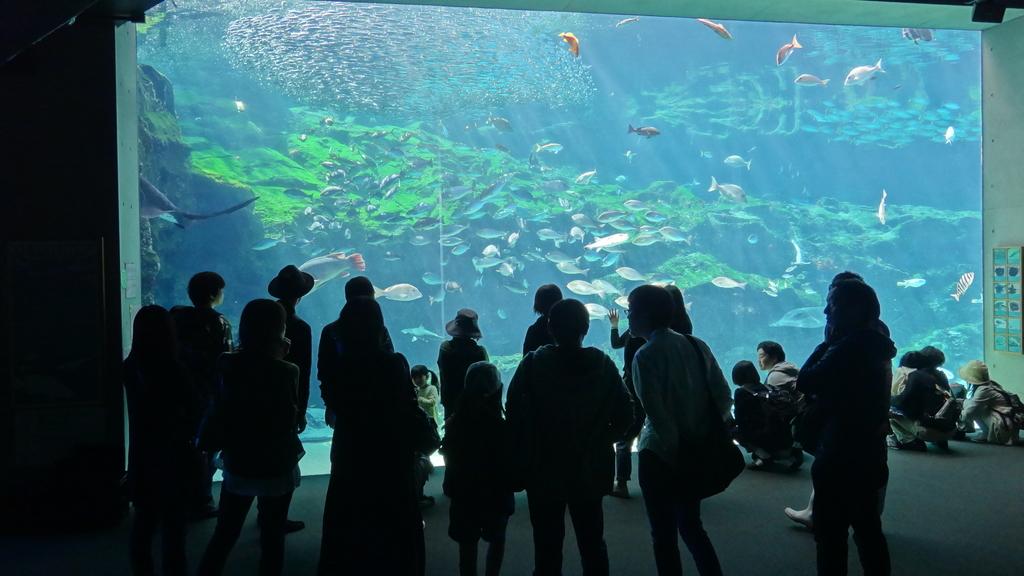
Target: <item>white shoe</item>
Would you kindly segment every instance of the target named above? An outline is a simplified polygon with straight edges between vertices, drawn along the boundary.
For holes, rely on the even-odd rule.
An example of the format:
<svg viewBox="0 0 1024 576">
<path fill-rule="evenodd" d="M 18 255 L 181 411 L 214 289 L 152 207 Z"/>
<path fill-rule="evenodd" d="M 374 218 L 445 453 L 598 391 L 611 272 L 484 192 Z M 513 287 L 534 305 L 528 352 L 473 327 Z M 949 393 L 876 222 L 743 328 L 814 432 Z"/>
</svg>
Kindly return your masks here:
<svg viewBox="0 0 1024 576">
<path fill-rule="evenodd" d="M 813 530 L 813 524 L 811 514 L 811 512 L 807 510 L 802 510 L 798 511 L 788 507 L 784 509 L 785 515 L 791 520 L 801 525 L 810 530 Z"/>
</svg>

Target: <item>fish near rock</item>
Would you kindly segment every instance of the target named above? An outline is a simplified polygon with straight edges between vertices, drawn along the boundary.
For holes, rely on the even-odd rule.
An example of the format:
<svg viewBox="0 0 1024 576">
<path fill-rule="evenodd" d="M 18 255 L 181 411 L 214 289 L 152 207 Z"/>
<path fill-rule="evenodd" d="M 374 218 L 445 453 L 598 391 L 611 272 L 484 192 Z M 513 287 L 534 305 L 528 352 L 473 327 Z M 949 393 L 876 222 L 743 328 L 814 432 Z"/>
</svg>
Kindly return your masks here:
<svg viewBox="0 0 1024 576">
<path fill-rule="evenodd" d="M 575 183 L 584 185 L 589 184 L 592 178 L 596 175 L 597 171 L 596 169 L 581 173 L 575 180 Z"/>
<path fill-rule="evenodd" d="M 717 191 L 723 197 L 738 203 L 745 203 L 747 199 L 744 191 L 739 185 L 726 183 L 727 184 L 719 184 L 713 175 L 708 192 L 713 192 Z"/>
<path fill-rule="evenodd" d="M 746 287 L 747 283 L 745 282 L 740 282 L 728 277 L 723 276 L 719 276 L 712 279 L 711 282 L 714 286 L 725 289 L 742 289 Z"/>
</svg>

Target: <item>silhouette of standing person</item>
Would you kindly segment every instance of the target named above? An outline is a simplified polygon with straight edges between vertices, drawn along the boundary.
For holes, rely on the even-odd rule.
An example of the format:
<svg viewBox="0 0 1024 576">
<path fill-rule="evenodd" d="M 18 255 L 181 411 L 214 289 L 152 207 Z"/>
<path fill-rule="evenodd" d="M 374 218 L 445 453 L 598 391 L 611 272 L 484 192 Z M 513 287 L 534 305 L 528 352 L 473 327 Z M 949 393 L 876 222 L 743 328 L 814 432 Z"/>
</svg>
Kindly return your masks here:
<svg viewBox="0 0 1024 576">
<path fill-rule="evenodd" d="M 859 280 L 839 280 L 829 291 L 825 312 L 828 327 L 826 340 L 816 348 L 799 372 L 796 386 L 801 393 L 815 395 L 823 423 L 821 438 L 812 467 L 813 495 L 813 528 L 817 545 L 817 574 L 832 576 L 847 574 L 848 531 L 853 528 L 864 573 L 870 575 L 888 575 L 891 571 L 888 547 L 882 529 L 878 496 L 888 480 L 886 436 L 889 410 L 891 363 L 896 351 L 892 341 L 879 330 L 880 305 L 873 289 Z"/>
<path fill-rule="evenodd" d="M 555 341 L 526 355 L 519 365 L 509 387 L 506 410 L 513 441 L 512 458 L 522 464 L 521 483 L 526 489 L 534 542 L 536 576 L 561 575 L 565 512 L 567 507 L 572 519 L 585 576 L 609 575 L 609 561 L 604 537 L 603 497 L 611 491 L 614 472 L 613 443 L 620 440 L 633 419 L 632 402 L 612 360 L 599 349 L 581 346 L 589 327 L 589 314 L 582 302 L 567 298 L 555 304 L 549 312 L 549 329 Z"/>
<path fill-rule="evenodd" d="M 555 344 L 548 330 L 548 313 L 554 304 L 563 299 L 563 295 L 559 287 L 554 284 L 546 284 L 541 286 L 536 290 L 533 307 L 534 312 L 539 315 L 536 321 L 528 328 L 523 345 L 523 356 L 547 344 Z"/>
<path fill-rule="evenodd" d="M 202 417 L 212 404 L 218 387 L 217 363 L 221 354 L 232 350 L 233 344 L 231 323 L 214 308 L 224 302 L 225 280 L 215 272 L 206 271 L 195 274 L 188 283 L 188 293 L 192 306 L 174 306 L 170 312 L 175 321 L 179 343 L 179 355 L 190 375 L 198 394 L 198 403 L 196 408 L 195 433 Z M 191 491 L 193 499 L 189 506 L 189 516 L 193 519 L 213 518 L 218 514 L 212 495 L 212 480 L 216 470 L 210 452 L 196 455 L 193 479 L 195 485 Z"/>
<path fill-rule="evenodd" d="M 280 270 L 278 274 L 268 285 L 268 293 L 278 300 L 287 313 L 285 337 L 291 342 L 284 360 L 299 367 L 298 396 L 298 406 L 299 418 L 297 430 L 300 434 L 305 430 L 307 423 L 306 416 L 310 391 L 310 383 L 312 356 L 312 335 L 310 325 L 296 314 L 296 307 L 303 297 L 312 290 L 314 283 L 313 275 L 300 271 L 295 265 L 288 265 Z M 296 520 L 287 520 L 285 527 L 287 534 L 305 528 L 304 522 Z"/>
<path fill-rule="evenodd" d="M 652 284 L 635 288 L 629 295 L 629 319 L 631 332 L 648 340 L 634 356 L 632 368 L 634 385 L 647 416 L 639 441 L 638 476 L 650 524 L 656 565 L 660 576 L 682 574 L 677 532 L 687 545 L 702 576 L 721 575 L 721 566 L 711 541 L 703 527 L 700 514 L 700 497 L 687 491 L 686 473 L 687 459 L 682 444 L 698 444 L 706 440 L 714 418 L 728 419 L 732 403 L 729 387 L 713 354 L 705 343 L 691 336 L 679 334 L 670 328 L 675 314 L 685 313 L 685 308 L 678 310 L 669 291 Z"/>
<path fill-rule="evenodd" d="M 168 576 L 182 576 L 186 573 L 185 520 L 188 490 L 191 486 L 187 473 L 195 452 L 192 447 L 195 398 L 189 377 L 177 358 L 177 345 L 173 322 L 169 312 L 160 306 L 150 305 L 141 308 L 134 319 L 132 346 L 123 368 L 129 419 L 128 488 L 135 512 L 130 538 L 132 572 L 137 576 L 154 574 L 154 563 L 151 549 L 153 537 L 159 527 L 162 540 L 162 573 Z"/>
<path fill-rule="evenodd" d="M 383 343 L 384 321 L 379 305 L 370 298 L 354 298 L 345 305 L 336 324 L 338 351 L 329 358 L 321 357 L 320 374 L 325 405 L 336 413 L 331 456 L 332 468 L 325 504 L 319 575 L 359 574 L 416 575 L 424 573 L 424 547 L 422 519 L 418 505 L 414 462 L 417 453 L 432 453 L 438 446 L 436 425 L 418 405 L 408 363 L 403 355 L 386 350 Z"/>
<path fill-rule="evenodd" d="M 238 352 L 223 355 L 219 363 L 221 387 L 204 425 L 200 439 L 207 451 L 220 449 L 223 463 L 223 479 L 217 525 L 201 561 L 198 572 L 200 576 L 222 575 L 229 554 L 237 540 L 254 499 L 258 500 L 259 515 L 261 520 L 260 541 L 261 552 L 259 573 L 264 576 L 278 575 L 283 571 L 285 531 L 288 510 L 292 495 L 300 480 L 298 462 L 303 453 L 298 436 L 298 390 L 299 368 L 283 360 L 288 352 L 288 341 L 285 337 L 286 312 L 280 304 L 264 298 L 248 302 L 242 313 L 239 332 L 240 348 Z"/>
<path fill-rule="evenodd" d="M 338 374 L 337 362 L 343 351 L 342 341 L 340 335 L 343 329 L 340 318 L 326 325 L 322 330 L 318 350 L 317 378 L 320 382 L 321 397 L 325 400 L 325 421 L 329 427 L 333 428 L 335 423 L 335 415 L 332 409 L 326 404 L 325 381 L 329 374 Z M 345 285 L 345 293 L 346 303 L 360 299 L 374 301 L 374 287 L 369 279 L 364 276 L 358 276 L 349 280 Z M 385 351 L 394 352 L 393 343 L 385 326 L 380 338 L 380 345 Z M 334 393 L 341 393 L 341 389 L 334 385 Z"/>
<path fill-rule="evenodd" d="M 611 327 L 610 342 L 613 349 L 624 349 L 623 380 L 632 398 L 634 415 L 633 422 L 624 435 L 623 439 L 615 444 L 616 461 L 615 472 L 615 484 L 610 495 L 619 498 L 630 498 L 628 484 L 632 475 L 632 447 L 642 428 L 646 415 L 637 397 L 632 378 L 632 362 L 636 352 L 646 341 L 642 338 L 636 337 L 628 329 L 620 334 L 619 325 L 620 316 L 618 310 L 610 310 L 608 316 Z"/>
<path fill-rule="evenodd" d="M 487 362 L 476 362 L 467 370 L 466 386 L 454 412 L 449 419 L 442 449 L 446 462 L 445 474 L 451 500 L 450 511 L 449 536 L 459 544 L 459 576 L 473 576 L 477 574 L 478 540 L 483 539 L 489 543 L 486 559 L 485 576 L 497 576 L 500 572 L 504 555 L 506 530 L 509 517 L 514 511 L 514 499 L 506 468 L 508 432 L 501 401 L 503 387 L 497 367 Z"/>
<path fill-rule="evenodd" d="M 437 361 L 440 380 L 440 400 L 446 415 L 453 411 L 464 385 L 466 372 L 471 364 L 481 361 L 489 361 L 487 350 L 476 342 L 483 336 L 479 327 L 477 313 L 469 308 L 459 309 L 455 318 L 446 324 L 446 332 L 453 338 L 441 344 Z"/>
</svg>

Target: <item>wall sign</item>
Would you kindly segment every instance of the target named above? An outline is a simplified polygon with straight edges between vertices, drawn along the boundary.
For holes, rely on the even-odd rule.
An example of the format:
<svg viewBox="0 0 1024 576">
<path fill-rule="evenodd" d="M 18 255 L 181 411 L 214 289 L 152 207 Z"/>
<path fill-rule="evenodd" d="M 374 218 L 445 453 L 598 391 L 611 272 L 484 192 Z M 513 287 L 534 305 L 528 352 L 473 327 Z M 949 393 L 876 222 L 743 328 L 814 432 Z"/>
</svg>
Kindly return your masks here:
<svg viewBox="0 0 1024 576">
<path fill-rule="evenodd" d="M 994 350 L 1012 353 L 1022 353 L 1022 341 L 1023 337 L 1021 308 L 1022 302 L 1021 246 L 993 248 L 992 268 L 992 290 L 993 314 L 992 321 Z"/>
</svg>

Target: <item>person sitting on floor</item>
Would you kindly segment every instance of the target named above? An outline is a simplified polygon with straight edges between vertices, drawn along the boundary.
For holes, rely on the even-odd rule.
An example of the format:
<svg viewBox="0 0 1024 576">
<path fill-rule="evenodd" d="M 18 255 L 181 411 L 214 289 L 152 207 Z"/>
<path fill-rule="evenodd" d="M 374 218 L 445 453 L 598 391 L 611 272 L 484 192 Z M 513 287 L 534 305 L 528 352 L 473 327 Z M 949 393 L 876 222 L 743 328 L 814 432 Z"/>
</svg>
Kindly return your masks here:
<svg viewBox="0 0 1024 576">
<path fill-rule="evenodd" d="M 996 382 L 990 379 L 988 368 L 984 363 L 978 360 L 972 360 L 959 369 L 959 374 L 964 380 L 971 384 L 973 389 L 964 406 L 961 420 L 966 426 L 976 423 L 981 430 L 978 436 L 969 437 L 972 441 L 1006 445 L 1018 444 L 1020 428 L 1013 417 L 1012 396 Z"/>
<path fill-rule="evenodd" d="M 782 419 L 769 406 L 769 387 L 759 381 L 759 375 L 753 364 L 748 361 L 740 361 L 732 369 L 732 382 L 738 387 L 734 394 L 734 406 L 736 426 L 734 435 L 737 442 L 752 455 L 751 469 L 765 469 L 777 459 L 791 458 L 790 468 L 797 469 L 803 463 L 803 449 L 794 448 L 789 422 Z"/>
<path fill-rule="evenodd" d="M 888 437 L 887 443 L 890 448 L 923 451 L 927 449 L 925 442 L 932 442 L 944 449 L 948 449 L 948 440 L 954 436 L 959 413 L 957 402 L 950 394 L 948 380 L 937 368 L 946 360 L 941 351 L 933 347 L 925 347 L 917 355 L 904 357 L 904 363 L 914 370 L 907 376 L 904 391 L 891 401 L 890 424 L 893 434 Z"/>
<path fill-rule="evenodd" d="M 784 390 L 795 392 L 796 381 L 799 370 L 795 364 L 786 361 L 785 351 L 779 343 L 772 341 L 763 341 L 757 345 L 757 356 L 759 367 L 763 370 L 769 370 L 764 383 L 769 389 Z"/>
</svg>

